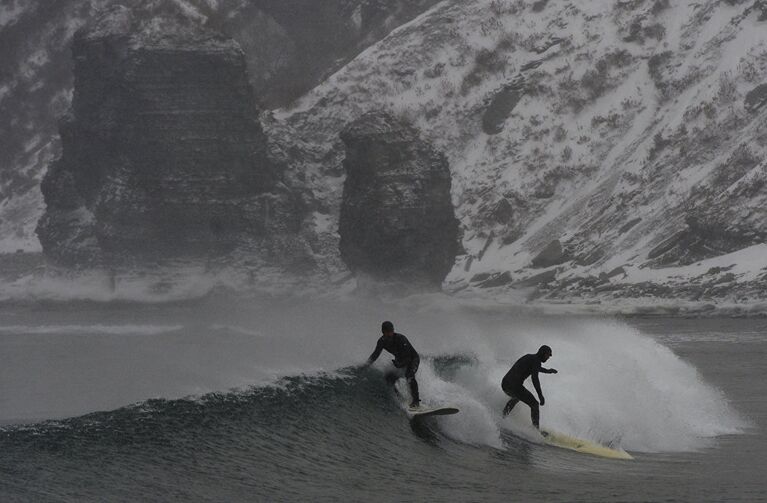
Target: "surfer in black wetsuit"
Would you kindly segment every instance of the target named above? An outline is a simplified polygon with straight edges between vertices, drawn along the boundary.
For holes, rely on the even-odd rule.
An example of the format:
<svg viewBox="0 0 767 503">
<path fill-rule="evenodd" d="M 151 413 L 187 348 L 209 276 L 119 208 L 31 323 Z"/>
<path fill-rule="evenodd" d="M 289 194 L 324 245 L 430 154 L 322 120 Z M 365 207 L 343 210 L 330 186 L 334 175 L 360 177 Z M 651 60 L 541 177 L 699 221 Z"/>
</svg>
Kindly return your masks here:
<svg viewBox="0 0 767 503">
<path fill-rule="evenodd" d="M 540 365 L 552 356 L 552 350 L 548 345 L 542 345 L 536 354 L 528 354 L 518 359 L 502 380 L 502 390 L 511 397 L 504 408 L 503 415 L 507 416 L 519 401 L 526 403 L 531 409 L 532 424 L 539 430 L 539 404 L 530 391 L 525 388 L 523 384 L 527 377 L 532 377 L 532 381 L 540 401 L 540 406 L 544 406 L 545 400 L 541 390 L 538 373 L 556 374 L 557 370 L 544 368 Z"/>
<path fill-rule="evenodd" d="M 398 379 L 404 376 L 409 384 L 412 400 L 410 406 L 412 408 L 417 408 L 420 403 L 418 385 L 415 377 L 420 361 L 419 355 L 404 335 L 394 332 L 393 322 L 387 321 L 382 322 L 382 336 L 379 338 L 375 349 L 368 359 L 367 364 L 371 365 L 380 355 L 384 349 L 396 357 L 392 361 L 397 370 L 386 372 L 385 378 L 388 383 L 393 386 Z"/>
</svg>

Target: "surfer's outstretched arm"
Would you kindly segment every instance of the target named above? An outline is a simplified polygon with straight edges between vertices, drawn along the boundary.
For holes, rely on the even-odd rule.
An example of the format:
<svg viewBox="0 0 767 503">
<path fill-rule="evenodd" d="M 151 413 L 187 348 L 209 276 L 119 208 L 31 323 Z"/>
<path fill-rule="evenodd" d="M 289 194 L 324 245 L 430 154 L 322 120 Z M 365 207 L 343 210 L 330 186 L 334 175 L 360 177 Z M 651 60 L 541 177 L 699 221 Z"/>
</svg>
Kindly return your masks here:
<svg viewBox="0 0 767 503">
<path fill-rule="evenodd" d="M 379 338 L 375 349 L 371 355 L 369 357 L 366 363 L 368 365 L 369 365 L 376 361 L 377 359 L 380 355 L 383 349 L 384 343 L 383 339 Z"/>
<path fill-rule="evenodd" d="M 548 369 L 541 367 L 539 371 L 539 372 L 547 374 L 556 374 L 559 372 L 555 369 Z"/>
</svg>

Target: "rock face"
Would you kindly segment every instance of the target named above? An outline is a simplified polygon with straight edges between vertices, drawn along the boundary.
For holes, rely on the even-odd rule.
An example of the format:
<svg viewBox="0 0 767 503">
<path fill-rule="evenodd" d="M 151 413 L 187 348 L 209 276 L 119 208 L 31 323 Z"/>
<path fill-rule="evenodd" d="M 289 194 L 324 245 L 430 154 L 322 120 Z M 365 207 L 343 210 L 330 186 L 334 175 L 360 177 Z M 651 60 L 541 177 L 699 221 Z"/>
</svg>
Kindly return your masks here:
<svg viewBox="0 0 767 503">
<path fill-rule="evenodd" d="M 236 42 L 192 25 L 185 26 L 166 17 L 146 22 L 136 21 L 127 8 L 115 8 L 88 29 L 77 32 L 73 46 L 75 86 L 72 109 L 60 126 L 63 154 L 50 168 L 41 185 L 47 208 L 36 229 L 46 256 L 61 264 L 106 263 L 218 256 L 273 232 L 297 231 L 298 224 L 293 199 L 266 158 L 266 143 L 247 76 L 243 54 Z"/>
<path fill-rule="evenodd" d="M 131 2 L 120 0 L 72 0 L 61 2 L 32 1 L 0 1 L 0 171 L 0 253 L 12 252 L 19 248 L 31 251 L 41 249 L 34 231 L 44 207 L 40 184 L 45 171 L 61 153 L 57 121 L 70 107 L 73 91 L 73 63 L 70 50 L 75 32 L 98 16 L 100 11 L 120 4 L 130 7 L 132 17 L 151 23 L 159 18 L 172 16 L 182 22 L 216 30 L 236 40 L 245 53 L 248 76 L 260 103 L 269 108 L 286 105 L 333 73 L 367 47 L 434 4 L 438 0 L 229 0 L 216 2 L 192 0 L 146 0 Z"/>
<path fill-rule="evenodd" d="M 355 272 L 367 274 L 376 279 L 418 283 L 438 287 L 452 267 L 458 250 L 458 223 L 455 217 L 450 194 L 451 180 L 447 162 L 444 156 L 422 140 L 412 126 L 385 113 L 373 112 L 364 115 L 343 130 L 341 136 L 346 148 L 346 157 L 343 163 L 347 176 L 344 186 L 339 226 L 341 255 L 346 264 Z"/>
<path fill-rule="evenodd" d="M 567 252 L 563 248 L 559 240 L 555 240 L 551 242 L 532 259 L 532 266 L 535 268 L 543 268 L 561 264 L 569 260 Z"/>
<path fill-rule="evenodd" d="M 757 86 L 746 94 L 744 101 L 744 108 L 750 112 L 757 112 L 767 101 L 767 83 L 764 83 Z"/>
<path fill-rule="evenodd" d="M 241 6 L 231 12 L 222 12 L 211 21 L 240 43 L 247 53 L 252 81 L 260 97 L 268 107 L 285 106 L 315 86 L 373 42 L 382 38 L 395 27 L 411 19 L 435 4 L 438 0 L 278 0 L 237 1 Z"/>
<path fill-rule="evenodd" d="M 492 99 L 482 117 L 482 128 L 485 133 L 489 135 L 499 134 L 502 130 L 505 122 L 513 110 L 524 94 L 524 89 L 522 83 L 516 81 L 504 86 Z"/>
</svg>

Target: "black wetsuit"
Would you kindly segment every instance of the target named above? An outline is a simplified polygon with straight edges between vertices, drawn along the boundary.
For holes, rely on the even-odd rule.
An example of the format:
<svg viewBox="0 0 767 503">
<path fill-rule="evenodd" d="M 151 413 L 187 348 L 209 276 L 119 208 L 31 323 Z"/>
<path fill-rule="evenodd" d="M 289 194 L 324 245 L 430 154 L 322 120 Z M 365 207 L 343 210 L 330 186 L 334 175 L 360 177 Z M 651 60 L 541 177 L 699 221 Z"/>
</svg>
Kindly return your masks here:
<svg viewBox="0 0 767 503">
<path fill-rule="evenodd" d="M 538 402 L 529 390 L 524 387 L 523 384 L 527 377 L 532 377 L 532 382 L 539 397 L 543 396 L 541 391 L 538 373 L 553 373 L 553 370 L 542 368 L 542 362 L 537 354 L 527 354 L 517 360 L 509 371 L 504 377 L 502 381 L 502 388 L 505 393 L 512 397 L 505 406 L 504 411 L 504 415 L 508 415 L 516 404 L 520 401 L 525 402 L 531 409 L 531 418 L 535 427 L 539 428 L 539 406 Z"/>
<path fill-rule="evenodd" d="M 418 368 L 420 361 L 419 355 L 404 335 L 395 332 L 392 336 L 382 335 L 379 339 L 375 349 L 368 359 L 369 364 L 373 362 L 380 356 L 381 352 L 385 349 L 395 357 L 393 361 L 394 366 L 400 369 L 404 369 L 404 375 L 409 385 L 413 403 L 417 404 L 420 400 L 417 382 L 415 378 L 415 374 Z M 401 375 L 396 372 L 388 372 L 386 375 L 386 381 L 393 385 Z"/>
</svg>

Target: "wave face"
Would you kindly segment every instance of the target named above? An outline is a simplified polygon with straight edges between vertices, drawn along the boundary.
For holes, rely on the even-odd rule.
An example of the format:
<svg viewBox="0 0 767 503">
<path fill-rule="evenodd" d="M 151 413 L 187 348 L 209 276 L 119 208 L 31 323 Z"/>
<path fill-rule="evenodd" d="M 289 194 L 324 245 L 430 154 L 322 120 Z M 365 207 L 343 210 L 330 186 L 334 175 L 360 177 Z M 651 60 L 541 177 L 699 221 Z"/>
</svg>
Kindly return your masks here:
<svg viewBox="0 0 767 503">
<path fill-rule="evenodd" d="M 127 407 L 28 424 L 6 424 L 0 431 L 0 494 L 10 501 L 137 501 L 232 501 L 359 500 L 378 494 L 382 500 L 497 499 L 522 491 L 530 497 L 544 493 L 566 501 L 576 486 L 585 499 L 601 499 L 605 494 L 588 492 L 606 479 L 630 487 L 637 481 L 627 477 L 644 465 L 618 465 L 535 444 L 527 407 L 521 403 L 507 419 L 500 413 L 507 399 L 500 387 L 500 380 L 516 358 L 548 343 L 553 349 L 553 358 L 545 365 L 559 370 L 557 375 L 540 375 L 547 404 L 540 410 L 544 427 L 625 449 L 638 456 L 686 456 L 712 444 L 718 436 L 738 433 L 749 426 L 731 407 L 722 392 L 704 381 L 697 369 L 660 343 L 623 323 L 595 320 L 525 319 L 504 313 L 471 313 L 454 309 L 386 308 L 387 314 L 423 355 L 417 376 L 424 402 L 457 405 L 461 413 L 412 424 L 381 376 L 388 364 L 386 352 L 370 369 L 358 366 L 374 347 L 381 315 L 380 304 L 289 306 L 253 306 L 246 317 L 242 306 L 214 304 L 169 308 L 151 316 L 129 311 L 125 317 L 98 315 L 98 321 L 67 318 L 57 323 L 63 333 L 51 335 L 55 328 L 13 319 L 0 330 L 0 342 L 16 329 L 13 343 L 68 340 L 128 341 L 117 346 L 122 352 L 143 343 L 145 356 L 155 352 L 156 368 L 141 367 L 142 374 L 152 376 L 162 398 L 143 400 Z M 184 387 L 169 391 L 166 381 L 177 363 L 173 358 L 199 359 L 194 377 L 201 392 L 178 398 Z M 188 350 L 188 344 L 198 345 L 219 341 L 221 355 L 210 354 L 215 345 L 207 346 L 204 357 Z M 249 380 L 253 385 L 234 390 L 205 392 Z M 550 474 L 556 473 L 559 489 L 552 489 Z M 109 366 L 98 369 L 109 382 Z M 126 323 L 126 318 L 143 320 L 146 324 Z M 225 368 L 234 378 L 219 378 Z M 243 362 L 252 360 L 253 373 Z"/>
</svg>

